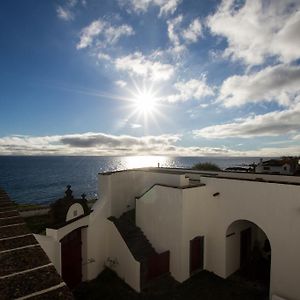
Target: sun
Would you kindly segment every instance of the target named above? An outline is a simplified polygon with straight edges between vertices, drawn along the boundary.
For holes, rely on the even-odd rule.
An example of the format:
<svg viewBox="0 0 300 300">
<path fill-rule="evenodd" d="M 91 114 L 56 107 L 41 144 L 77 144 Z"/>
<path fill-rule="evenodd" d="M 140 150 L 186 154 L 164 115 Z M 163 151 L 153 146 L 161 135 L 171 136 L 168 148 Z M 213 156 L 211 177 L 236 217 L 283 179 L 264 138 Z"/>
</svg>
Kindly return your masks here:
<svg viewBox="0 0 300 300">
<path fill-rule="evenodd" d="M 157 99 L 154 94 L 149 91 L 142 91 L 138 93 L 133 100 L 133 104 L 138 112 L 144 114 L 148 114 L 153 113 L 153 112 L 157 107 Z"/>
</svg>

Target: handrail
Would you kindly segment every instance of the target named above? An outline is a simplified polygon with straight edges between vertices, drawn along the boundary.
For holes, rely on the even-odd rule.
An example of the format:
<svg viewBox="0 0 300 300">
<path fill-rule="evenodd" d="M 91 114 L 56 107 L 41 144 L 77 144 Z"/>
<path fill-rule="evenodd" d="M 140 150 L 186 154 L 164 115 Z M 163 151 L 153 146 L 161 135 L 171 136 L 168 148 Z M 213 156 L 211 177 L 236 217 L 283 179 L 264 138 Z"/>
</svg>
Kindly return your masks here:
<svg viewBox="0 0 300 300">
<path fill-rule="evenodd" d="M 199 185 L 195 185 L 191 186 L 190 185 L 186 186 L 176 186 L 164 184 L 156 184 L 158 183 L 154 184 L 148 189 L 140 195 L 135 197 L 135 199 L 139 199 L 141 198 L 152 189 L 156 186 L 160 186 L 163 187 L 179 189 L 181 190 L 190 188 L 194 188 L 204 186 L 207 184 L 201 183 Z"/>
</svg>

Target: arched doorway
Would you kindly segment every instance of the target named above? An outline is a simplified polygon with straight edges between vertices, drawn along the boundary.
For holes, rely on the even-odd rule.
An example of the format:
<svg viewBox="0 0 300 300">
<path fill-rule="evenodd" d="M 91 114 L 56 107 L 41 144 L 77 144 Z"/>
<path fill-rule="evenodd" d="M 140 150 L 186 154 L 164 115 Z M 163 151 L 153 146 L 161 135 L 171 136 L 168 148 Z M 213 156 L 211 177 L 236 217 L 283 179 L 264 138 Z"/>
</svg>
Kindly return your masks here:
<svg viewBox="0 0 300 300">
<path fill-rule="evenodd" d="M 68 286 L 68 287 L 72 289 L 76 287 L 82 280 L 82 251 L 81 247 L 82 243 L 81 238 L 81 227 L 71 232 L 64 237 L 61 241 L 61 267 L 62 277 Z"/>
<path fill-rule="evenodd" d="M 239 220 L 232 223 L 228 228 L 226 234 L 226 273 L 227 277 L 230 276 L 245 282 L 253 282 L 257 286 L 266 290 L 269 291 L 270 279 L 271 257 L 271 247 L 270 242 L 265 232 L 258 226 L 254 223 L 246 220 Z"/>
</svg>

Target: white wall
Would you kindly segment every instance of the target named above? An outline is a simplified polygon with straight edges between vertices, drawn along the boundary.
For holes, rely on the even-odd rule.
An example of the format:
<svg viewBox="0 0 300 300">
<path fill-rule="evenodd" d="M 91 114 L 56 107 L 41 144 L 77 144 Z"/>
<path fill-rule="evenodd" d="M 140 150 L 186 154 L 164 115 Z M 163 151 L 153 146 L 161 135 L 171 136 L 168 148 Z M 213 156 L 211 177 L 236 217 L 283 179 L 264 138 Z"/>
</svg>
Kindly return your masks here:
<svg viewBox="0 0 300 300">
<path fill-rule="evenodd" d="M 138 292 L 140 292 L 140 263 L 134 259 L 134 258 L 116 227 L 112 222 L 108 221 L 107 228 L 107 236 L 106 234 L 107 242 L 107 252 L 105 261 L 107 266 L 116 272 L 120 278 L 124 280 L 128 285 Z M 112 264 L 109 262 L 111 261 L 115 262 Z"/>
<path fill-rule="evenodd" d="M 61 274 L 61 247 L 60 243 L 55 240 L 51 237 L 43 235 L 38 234 L 34 234 L 34 236 L 44 251 L 47 255 L 49 259 L 53 264 L 59 274 Z"/>
<path fill-rule="evenodd" d="M 100 182 L 99 187 L 99 194 L 110 199 L 111 206 L 110 209 L 111 216 L 119 217 L 123 213 L 131 209 L 135 208 L 135 198 L 140 196 L 155 184 L 160 184 L 174 186 L 184 186 L 188 184 L 188 178 L 185 178 L 185 174 L 168 174 L 160 172 L 151 172 L 139 170 L 131 170 L 124 172 L 118 172 L 107 175 L 100 174 L 99 177 Z"/>
<path fill-rule="evenodd" d="M 199 179 L 201 176 L 201 174 L 206 174 L 209 176 L 218 176 L 228 178 L 252 179 L 254 180 L 257 179 L 263 179 L 267 181 L 289 182 L 296 183 L 300 183 L 300 176 L 294 176 L 269 174 L 249 173 L 225 172 L 200 171 L 193 171 L 186 169 L 188 170 L 185 170 L 187 175 L 191 178 L 195 179 Z"/>
<path fill-rule="evenodd" d="M 160 186 L 156 186 L 152 189 L 141 198 L 136 200 L 136 220 L 137 226 L 139 226 L 149 240 L 152 245 L 158 253 L 170 250 L 170 272 L 175 279 L 181 282 L 184 280 L 181 275 L 182 262 L 181 253 L 182 225 L 182 189 L 171 188 Z"/>
<path fill-rule="evenodd" d="M 78 203 L 74 203 L 69 207 L 66 218 L 66 222 L 67 222 L 78 217 L 82 215 L 84 215 L 84 211 L 82 205 Z"/>
<path fill-rule="evenodd" d="M 106 219 L 110 216 L 110 204 L 109 199 L 110 195 L 110 191 L 108 188 L 101 196 L 100 200 L 97 201 L 93 207 L 93 212 L 90 214 L 89 225 L 87 229 L 87 241 L 88 245 L 87 250 L 87 280 L 95 279 L 99 274 L 105 267 L 105 263 L 107 256 L 107 237 L 108 231 L 107 224 L 110 222 Z M 110 186 L 110 182 L 109 177 L 104 178 L 105 182 Z M 99 183 L 99 185 L 103 183 Z"/>
<path fill-rule="evenodd" d="M 229 225 L 239 219 L 252 221 L 265 232 L 271 244 L 272 252 L 271 279 L 271 293 L 282 295 L 292 299 L 299 299 L 300 291 L 300 286 L 297 280 L 300 268 L 300 261 L 298 255 L 300 248 L 300 241 L 299 237 L 300 227 L 300 215 L 299 186 L 277 184 L 234 180 L 207 178 L 200 178 L 206 185 L 201 196 L 202 201 L 206 202 L 207 209 L 201 213 L 201 208 L 204 205 L 194 206 L 194 210 L 199 212 L 194 217 L 205 219 L 211 229 L 207 229 L 207 235 L 213 244 L 218 250 L 213 252 L 211 246 L 208 251 L 207 266 L 209 270 L 213 271 L 224 278 L 229 275 L 226 271 L 226 232 Z M 215 192 L 221 193 L 218 197 L 212 197 Z"/>
</svg>

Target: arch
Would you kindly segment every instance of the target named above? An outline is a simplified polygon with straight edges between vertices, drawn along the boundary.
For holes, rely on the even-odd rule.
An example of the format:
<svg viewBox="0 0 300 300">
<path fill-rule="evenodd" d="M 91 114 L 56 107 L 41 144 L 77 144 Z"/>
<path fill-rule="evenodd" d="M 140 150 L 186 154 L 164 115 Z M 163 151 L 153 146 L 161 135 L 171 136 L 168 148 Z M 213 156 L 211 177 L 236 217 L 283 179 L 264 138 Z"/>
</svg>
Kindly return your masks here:
<svg viewBox="0 0 300 300">
<path fill-rule="evenodd" d="M 226 253 L 225 255 L 226 259 L 225 263 L 226 273 L 226 277 L 227 277 L 237 272 L 240 276 L 245 277 L 249 280 L 254 280 L 259 282 L 268 289 L 270 284 L 271 264 L 271 251 L 272 247 L 269 237 L 262 228 L 255 223 L 251 221 L 243 219 L 239 219 L 231 223 L 226 230 L 226 245 L 225 249 Z"/>
</svg>

